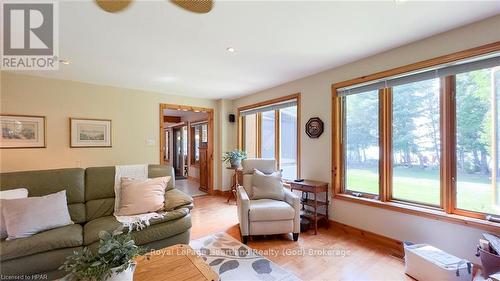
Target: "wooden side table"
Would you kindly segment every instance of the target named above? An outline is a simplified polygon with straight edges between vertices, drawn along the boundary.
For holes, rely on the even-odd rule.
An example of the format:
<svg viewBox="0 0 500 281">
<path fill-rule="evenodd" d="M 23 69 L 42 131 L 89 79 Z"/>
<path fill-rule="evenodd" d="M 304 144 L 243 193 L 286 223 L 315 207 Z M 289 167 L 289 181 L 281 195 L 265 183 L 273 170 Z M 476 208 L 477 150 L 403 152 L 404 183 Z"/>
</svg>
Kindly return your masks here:
<svg viewBox="0 0 500 281">
<path fill-rule="evenodd" d="M 241 167 L 226 167 L 227 169 L 234 170 L 233 181 L 230 190 L 231 191 L 227 199 L 227 203 L 229 203 L 232 197 L 235 201 L 236 199 L 236 191 L 237 187 L 239 184 L 239 176 L 242 169 Z"/>
<path fill-rule="evenodd" d="M 324 219 L 328 222 L 328 183 L 324 182 L 309 180 L 305 180 L 301 182 L 295 182 L 293 181 L 289 182 L 291 190 L 298 190 L 307 196 L 306 197 L 302 196 L 302 211 L 301 216 L 305 217 L 310 220 L 314 225 L 314 234 L 317 234 L 318 225 L 318 221 Z M 325 193 L 325 201 L 321 201 L 317 199 L 318 194 Z M 325 214 L 319 213 L 318 208 L 325 207 Z M 314 198 L 312 199 L 309 198 L 308 194 L 314 194 Z M 312 208 L 312 210 L 306 210 L 304 206 L 308 206 Z"/>
</svg>

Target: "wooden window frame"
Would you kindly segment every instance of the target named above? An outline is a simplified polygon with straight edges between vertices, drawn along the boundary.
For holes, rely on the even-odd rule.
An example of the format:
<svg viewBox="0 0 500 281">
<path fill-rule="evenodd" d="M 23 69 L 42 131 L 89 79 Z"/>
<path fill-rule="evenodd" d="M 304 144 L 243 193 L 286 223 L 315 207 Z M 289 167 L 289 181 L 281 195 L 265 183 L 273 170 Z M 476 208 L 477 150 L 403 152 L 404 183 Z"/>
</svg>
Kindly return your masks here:
<svg viewBox="0 0 500 281">
<path fill-rule="evenodd" d="M 358 203 L 449 222 L 480 228 L 496 232 L 500 231 L 500 224 L 485 220 L 485 214 L 476 212 L 458 209 L 456 205 L 456 167 L 455 150 L 456 146 L 455 87 L 455 76 L 451 76 L 440 78 L 441 87 L 440 94 L 440 117 L 441 151 L 440 176 L 440 206 L 434 206 L 399 200 L 395 200 L 392 196 L 392 135 L 392 88 L 379 89 L 379 132 L 380 148 L 379 171 L 380 183 L 378 196 L 354 196 L 346 191 L 344 183 L 343 131 L 344 113 L 342 102 L 343 98 L 338 95 L 338 89 L 357 84 L 385 78 L 460 60 L 500 51 L 500 41 L 420 62 L 365 76 L 338 83 L 332 84 L 332 170 L 333 198 Z"/>
<path fill-rule="evenodd" d="M 301 150 L 300 146 L 301 142 L 301 93 L 297 93 L 265 101 L 240 107 L 237 110 L 238 129 L 237 130 L 237 141 L 238 149 L 245 150 L 245 146 L 244 142 L 245 138 L 245 121 L 244 116 L 240 116 L 242 111 L 249 110 L 254 108 L 266 106 L 289 100 L 297 100 L 297 177 L 300 178 L 301 172 L 301 158 L 300 154 Z M 277 165 L 276 169 L 280 169 L 280 135 L 281 123 L 279 110 L 275 110 L 275 157 Z M 256 157 L 261 158 L 261 152 L 262 138 L 261 134 L 262 118 L 262 113 L 257 113 L 256 120 Z"/>
</svg>

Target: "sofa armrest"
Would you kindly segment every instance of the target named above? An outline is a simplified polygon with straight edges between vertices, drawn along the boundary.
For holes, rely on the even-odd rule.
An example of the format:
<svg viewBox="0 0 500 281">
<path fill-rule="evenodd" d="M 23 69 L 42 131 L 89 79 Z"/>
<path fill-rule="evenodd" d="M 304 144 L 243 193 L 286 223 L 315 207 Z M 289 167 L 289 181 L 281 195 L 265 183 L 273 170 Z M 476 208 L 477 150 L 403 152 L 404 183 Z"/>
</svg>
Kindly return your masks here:
<svg viewBox="0 0 500 281">
<path fill-rule="evenodd" d="M 236 194 L 237 202 L 237 206 L 238 218 L 240 226 L 241 235 L 244 236 L 248 236 L 249 234 L 249 210 L 250 200 L 243 186 L 237 186 Z"/>
<path fill-rule="evenodd" d="M 300 213 L 301 207 L 300 200 L 299 196 L 294 193 L 290 190 L 286 188 L 284 188 L 285 197 L 285 201 L 293 207 L 294 211 L 295 211 L 293 232 L 296 233 L 300 233 Z"/>
</svg>

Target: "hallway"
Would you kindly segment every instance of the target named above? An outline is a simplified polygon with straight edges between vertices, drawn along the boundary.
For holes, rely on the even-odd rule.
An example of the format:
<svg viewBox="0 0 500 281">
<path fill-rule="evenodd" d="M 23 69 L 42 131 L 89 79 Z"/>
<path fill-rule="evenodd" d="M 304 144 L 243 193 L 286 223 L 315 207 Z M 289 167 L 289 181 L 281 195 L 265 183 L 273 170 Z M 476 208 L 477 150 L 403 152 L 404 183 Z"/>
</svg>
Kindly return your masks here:
<svg viewBox="0 0 500 281">
<path fill-rule="evenodd" d="M 176 180 L 175 184 L 176 188 L 180 190 L 193 197 L 198 196 L 206 195 L 208 194 L 204 192 L 199 190 L 200 183 L 191 180 L 185 179 L 181 179 L 183 180 Z"/>
</svg>

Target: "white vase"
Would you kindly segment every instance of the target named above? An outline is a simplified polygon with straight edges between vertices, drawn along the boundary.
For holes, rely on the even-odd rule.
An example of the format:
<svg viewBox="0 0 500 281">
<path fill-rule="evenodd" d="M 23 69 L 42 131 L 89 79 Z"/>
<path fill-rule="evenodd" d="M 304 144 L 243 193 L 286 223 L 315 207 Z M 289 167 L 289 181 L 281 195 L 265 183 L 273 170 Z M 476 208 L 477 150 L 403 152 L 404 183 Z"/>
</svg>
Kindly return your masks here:
<svg viewBox="0 0 500 281">
<path fill-rule="evenodd" d="M 107 277 L 106 281 L 133 281 L 133 277 L 135 268 L 136 267 L 136 263 L 134 262 L 125 270 L 119 273 L 115 272 L 117 271 L 117 268 L 115 268 L 111 269 L 112 273 L 112 274 L 108 279 Z"/>
</svg>

